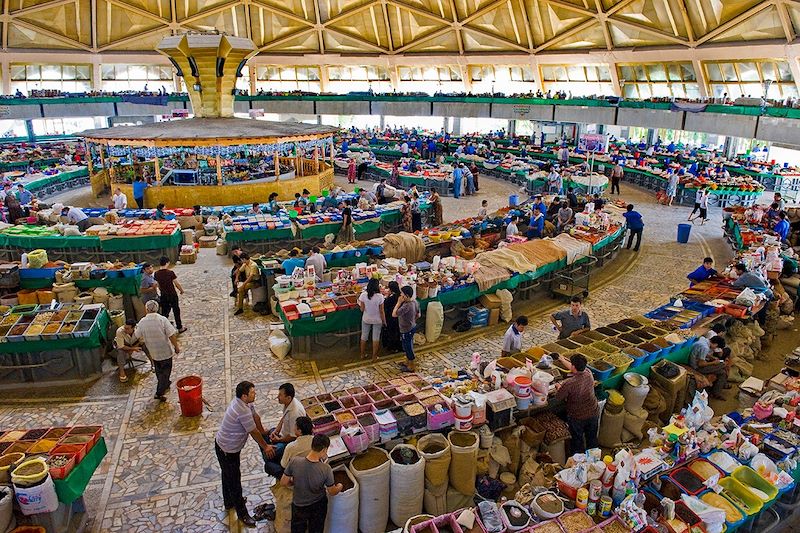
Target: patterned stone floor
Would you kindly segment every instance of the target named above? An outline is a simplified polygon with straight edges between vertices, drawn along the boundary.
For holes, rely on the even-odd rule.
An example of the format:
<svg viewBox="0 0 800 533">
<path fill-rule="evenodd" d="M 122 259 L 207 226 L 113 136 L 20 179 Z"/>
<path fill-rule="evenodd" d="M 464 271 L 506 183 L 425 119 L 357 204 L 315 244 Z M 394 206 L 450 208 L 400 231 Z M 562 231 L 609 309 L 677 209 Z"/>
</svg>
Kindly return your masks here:
<svg viewBox="0 0 800 533">
<path fill-rule="evenodd" d="M 190 330 L 181 337 L 183 352 L 175 361 L 173 380 L 191 373 L 204 377 L 204 395 L 214 409 L 193 420 L 181 418 L 174 389 L 164 405 L 152 399 L 155 382 L 153 374 L 139 372 L 128 384 L 119 384 L 111 364 L 102 378 L 89 386 L 5 393 L 0 401 L 0 428 L 25 428 L 77 424 L 103 424 L 109 453 L 86 490 L 90 532 L 145 532 L 158 531 L 205 532 L 229 530 L 229 518 L 222 508 L 218 466 L 213 453 L 213 437 L 236 383 L 245 378 L 257 383 L 257 408 L 266 422 L 277 420 L 279 409 L 275 397 L 279 383 L 293 381 L 301 397 L 395 376 L 398 357 L 383 358 L 376 364 L 351 363 L 331 365 L 276 359 L 267 348 L 269 320 L 248 312 L 234 317 L 228 293 L 228 264 L 211 250 L 202 250 L 196 264 L 176 267 L 176 272 L 187 293 L 182 300 L 184 322 Z M 656 206 L 650 193 L 623 187 L 623 198 L 636 203 L 647 224 L 640 253 L 624 251 L 594 279 L 587 308 L 595 326 L 648 310 L 664 302 L 668 296 L 685 286 L 685 274 L 695 268 L 704 255 L 712 255 L 722 263 L 731 255 L 721 236 L 719 212 L 704 226 L 694 225 L 689 245 L 676 244 L 676 225 L 687 217 L 688 208 Z M 450 334 L 420 353 L 419 366 L 422 373 L 439 373 L 443 368 L 463 365 L 475 350 L 490 356 L 498 354 L 504 327 L 500 326 L 459 334 Z M 480 196 L 459 200 L 445 199 L 445 221 L 477 212 L 480 198 L 488 198 L 493 208 L 504 204 L 515 189 L 506 183 L 483 178 Z M 525 335 L 524 345 L 550 341 L 555 335 L 547 317 L 550 311 L 565 304 L 541 297 L 515 310 L 530 315 L 532 323 Z M 259 453 L 252 443 L 243 450 L 242 469 L 250 509 L 270 496 Z M 260 523 L 258 531 L 272 532 L 270 523 Z"/>
</svg>

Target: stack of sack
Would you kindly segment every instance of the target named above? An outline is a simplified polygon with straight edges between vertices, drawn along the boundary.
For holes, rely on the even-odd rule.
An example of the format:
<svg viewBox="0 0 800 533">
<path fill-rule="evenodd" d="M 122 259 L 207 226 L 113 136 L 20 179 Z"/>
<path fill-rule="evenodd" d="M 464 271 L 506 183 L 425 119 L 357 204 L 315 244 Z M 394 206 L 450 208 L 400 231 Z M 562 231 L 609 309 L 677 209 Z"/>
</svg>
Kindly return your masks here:
<svg viewBox="0 0 800 533">
<path fill-rule="evenodd" d="M 425 255 L 425 245 L 422 239 L 417 235 L 404 232 L 386 235 L 383 239 L 383 253 L 388 258 L 406 259 L 407 263 L 415 263 L 424 259 Z"/>
<path fill-rule="evenodd" d="M 647 378 L 640 374 L 633 372 L 629 372 L 624 375 L 622 392 L 624 399 L 624 417 L 623 428 L 621 434 L 621 440 L 624 442 L 641 441 L 643 436 L 642 428 L 649 415 L 648 411 L 643 408 L 646 399 L 650 391 L 650 387 Z"/>
</svg>

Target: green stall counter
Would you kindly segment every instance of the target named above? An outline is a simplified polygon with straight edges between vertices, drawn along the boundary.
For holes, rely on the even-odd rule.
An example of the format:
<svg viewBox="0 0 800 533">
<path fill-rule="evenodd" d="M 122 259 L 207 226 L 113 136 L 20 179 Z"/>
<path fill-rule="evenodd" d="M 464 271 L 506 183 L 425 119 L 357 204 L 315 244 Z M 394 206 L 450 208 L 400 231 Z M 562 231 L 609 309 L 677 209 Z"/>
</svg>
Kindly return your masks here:
<svg viewBox="0 0 800 533">
<path fill-rule="evenodd" d="M 107 454 L 107 446 L 103 437 L 100 438 L 86 455 L 81 462 L 77 464 L 65 479 L 54 480 L 55 489 L 59 502 L 67 505 L 71 504 L 80 498 L 83 494 L 94 473 L 104 458 Z"/>
</svg>

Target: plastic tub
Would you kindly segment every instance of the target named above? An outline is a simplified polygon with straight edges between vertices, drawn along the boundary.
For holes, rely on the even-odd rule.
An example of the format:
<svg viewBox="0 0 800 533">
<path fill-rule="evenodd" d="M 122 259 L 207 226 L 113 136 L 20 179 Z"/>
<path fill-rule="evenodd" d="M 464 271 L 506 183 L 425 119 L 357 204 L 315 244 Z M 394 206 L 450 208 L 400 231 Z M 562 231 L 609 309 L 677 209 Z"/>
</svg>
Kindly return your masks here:
<svg viewBox="0 0 800 533">
<path fill-rule="evenodd" d="M 703 484 L 703 480 L 687 468 L 682 467 L 672 471 L 669 476 L 676 485 L 689 495 L 695 496 L 708 488 Z"/>
<path fill-rule="evenodd" d="M 720 480 L 719 485 L 724 489 L 721 494 L 729 500 L 747 515 L 753 515 L 758 513 L 762 510 L 763 504 L 762 500 L 746 487 L 732 477 L 727 477 Z"/>
<path fill-rule="evenodd" d="M 767 498 L 759 497 L 763 502 L 768 503 L 774 502 L 778 492 L 777 488 L 760 475 L 749 466 L 740 466 L 730 475 L 746 487 L 752 487 L 764 493 Z"/>
</svg>

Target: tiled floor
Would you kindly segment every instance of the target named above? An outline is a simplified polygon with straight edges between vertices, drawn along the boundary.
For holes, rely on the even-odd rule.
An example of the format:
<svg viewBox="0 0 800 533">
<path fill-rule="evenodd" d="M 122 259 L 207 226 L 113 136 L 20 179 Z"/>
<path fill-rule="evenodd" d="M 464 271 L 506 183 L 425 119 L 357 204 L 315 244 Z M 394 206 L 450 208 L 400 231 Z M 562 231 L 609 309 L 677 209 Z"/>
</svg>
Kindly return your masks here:
<svg viewBox="0 0 800 533">
<path fill-rule="evenodd" d="M 394 357 L 371 365 L 355 361 L 337 366 L 277 359 L 267 349 L 269 320 L 248 312 L 238 317 L 232 313 L 225 259 L 214 255 L 214 250 L 202 250 L 196 264 L 176 267 L 176 272 L 187 292 L 182 301 L 184 322 L 190 329 L 181 339 L 184 352 L 175 360 L 173 380 L 188 374 L 200 374 L 204 380 L 204 395 L 214 409 L 193 420 L 181 418 L 174 390 L 164 405 L 152 399 L 155 382 L 154 375 L 138 373 L 128 384 L 119 384 L 111 365 L 104 377 L 89 386 L 42 391 L 32 395 L 26 390 L 3 394 L 0 404 L 0 428 L 52 426 L 74 424 L 103 424 L 110 453 L 95 475 L 87 491 L 91 531 L 156 531 L 207 532 L 228 530 L 227 516 L 222 510 L 218 465 L 213 453 L 213 438 L 236 382 L 246 378 L 258 384 L 257 408 L 266 422 L 275 421 L 280 411 L 274 397 L 279 383 L 293 381 L 300 397 L 392 377 L 397 373 Z M 656 206 L 650 193 L 623 187 L 624 198 L 637 204 L 646 224 L 641 252 L 624 251 L 595 278 L 587 307 L 595 326 L 651 309 L 685 286 L 685 274 L 695 268 L 706 254 L 725 262 L 731 253 L 722 238 L 720 213 L 704 226 L 694 225 L 689 245 L 676 244 L 676 225 L 687 217 L 687 208 Z M 420 352 L 419 366 L 422 373 L 437 373 L 446 368 L 465 364 L 475 350 L 489 357 L 498 354 L 504 327 L 500 326 L 461 334 L 446 334 L 442 340 Z M 515 189 L 506 183 L 483 178 L 481 194 L 474 198 L 445 199 L 445 221 L 476 213 L 481 199 L 489 198 L 492 209 L 504 204 Z M 561 304 L 543 297 L 519 306 L 516 312 L 530 314 L 531 326 L 525 334 L 525 345 L 550 341 L 555 335 L 546 315 Z M 250 509 L 270 496 L 257 447 L 249 443 L 243 453 L 242 470 Z M 273 531 L 269 523 L 260 523 L 258 531 Z"/>
</svg>

